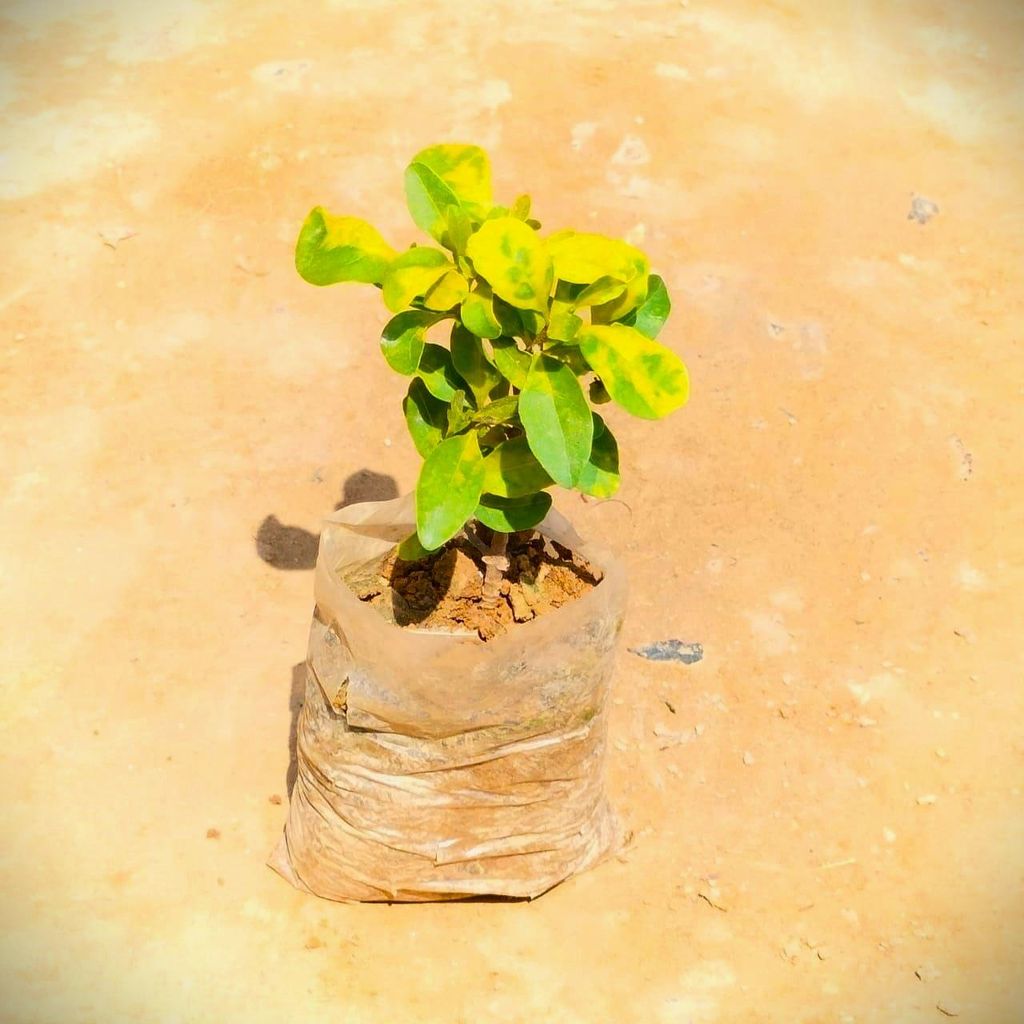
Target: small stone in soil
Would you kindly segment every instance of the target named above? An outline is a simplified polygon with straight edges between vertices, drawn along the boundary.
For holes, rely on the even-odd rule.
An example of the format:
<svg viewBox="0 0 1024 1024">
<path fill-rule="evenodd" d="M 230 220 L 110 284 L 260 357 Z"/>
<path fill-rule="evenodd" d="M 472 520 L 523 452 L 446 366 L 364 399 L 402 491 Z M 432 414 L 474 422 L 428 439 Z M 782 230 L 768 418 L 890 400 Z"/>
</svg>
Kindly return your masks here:
<svg viewBox="0 0 1024 1024">
<path fill-rule="evenodd" d="M 703 646 L 699 643 L 684 642 L 677 639 L 668 639 L 653 642 L 633 648 L 629 648 L 630 652 L 649 660 L 658 661 L 674 661 L 686 664 L 691 664 L 701 661 L 703 657 Z"/>
<path fill-rule="evenodd" d="M 508 596 L 511 604 L 514 619 L 518 622 L 524 622 L 533 618 L 535 614 L 533 609 L 525 597 L 521 589 L 518 585 L 511 588 Z"/>
</svg>

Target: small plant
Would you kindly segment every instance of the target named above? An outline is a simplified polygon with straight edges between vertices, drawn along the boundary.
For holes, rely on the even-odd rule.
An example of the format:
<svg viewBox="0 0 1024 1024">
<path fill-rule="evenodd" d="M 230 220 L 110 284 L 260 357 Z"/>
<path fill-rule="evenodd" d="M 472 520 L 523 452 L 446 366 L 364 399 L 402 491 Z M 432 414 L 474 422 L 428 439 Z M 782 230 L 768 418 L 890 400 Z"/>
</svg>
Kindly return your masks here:
<svg viewBox="0 0 1024 1024">
<path fill-rule="evenodd" d="M 392 316 L 382 332 L 381 349 L 390 367 L 410 380 L 403 408 L 413 442 L 423 460 L 416 490 L 416 533 L 400 546 L 399 556 L 412 561 L 436 550 L 474 520 L 489 529 L 485 600 L 496 600 L 508 534 L 537 526 L 552 505 L 548 488 L 554 484 L 607 498 L 619 488 L 619 448 L 606 422 L 591 406 L 612 401 L 637 417 L 658 420 L 682 405 L 688 397 L 688 375 L 679 357 L 655 340 L 672 309 L 663 279 L 649 272 L 648 257 L 628 243 L 601 235 L 563 230 L 542 238 L 525 194 L 508 207 L 492 205 L 490 160 L 478 146 L 444 144 L 418 152 L 405 172 L 405 194 L 413 221 L 442 247 L 418 244 L 398 253 L 368 222 L 314 208 L 303 223 L 296 246 L 296 266 L 303 279 L 318 286 L 351 281 L 377 285 Z M 440 331 L 448 333 L 448 347 L 435 340 Z"/>
</svg>

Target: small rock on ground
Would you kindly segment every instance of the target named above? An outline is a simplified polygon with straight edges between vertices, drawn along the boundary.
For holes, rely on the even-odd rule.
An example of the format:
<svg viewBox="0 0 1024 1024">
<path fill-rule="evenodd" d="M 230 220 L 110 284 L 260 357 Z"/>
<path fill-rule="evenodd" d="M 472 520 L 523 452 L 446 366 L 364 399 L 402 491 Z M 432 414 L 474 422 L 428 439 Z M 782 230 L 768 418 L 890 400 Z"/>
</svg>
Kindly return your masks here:
<svg viewBox="0 0 1024 1024">
<path fill-rule="evenodd" d="M 701 661 L 703 657 L 703 646 L 699 643 L 684 642 L 677 639 L 668 639 L 653 642 L 630 649 L 630 652 L 649 660 L 660 661 L 676 661 L 685 664 L 691 664 Z"/>
</svg>

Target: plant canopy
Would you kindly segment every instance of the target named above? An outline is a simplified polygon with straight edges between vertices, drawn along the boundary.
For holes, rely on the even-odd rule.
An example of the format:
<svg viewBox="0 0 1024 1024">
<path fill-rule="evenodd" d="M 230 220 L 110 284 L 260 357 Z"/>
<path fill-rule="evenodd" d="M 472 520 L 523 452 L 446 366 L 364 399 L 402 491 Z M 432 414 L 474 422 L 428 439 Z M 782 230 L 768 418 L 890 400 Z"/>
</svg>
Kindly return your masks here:
<svg viewBox="0 0 1024 1024">
<path fill-rule="evenodd" d="M 414 157 L 405 174 L 405 194 L 412 219 L 434 242 L 395 251 L 372 225 L 356 217 L 335 215 L 318 206 L 308 214 L 297 240 L 295 260 L 299 275 L 316 286 L 352 281 L 376 285 L 391 316 L 379 341 L 387 365 L 410 380 L 403 407 L 411 439 L 423 461 L 416 490 L 417 532 L 402 545 L 401 554 L 414 559 L 440 547 L 474 519 L 500 534 L 536 527 L 551 507 L 549 488 L 555 484 L 601 498 L 611 497 L 620 486 L 619 449 L 610 427 L 592 407 L 611 402 L 637 417 L 659 420 L 686 403 L 689 388 L 687 370 L 676 353 L 656 340 L 672 308 L 664 280 L 651 272 L 646 254 L 626 242 L 597 234 L 564 230 L 543 237 L 540 223 L 530 217 L 530 196 L 521 195 L 508 207 L 493 204 L 489 158 L 476 145 L 444 144 L 426 148 Z"/>
</svg>

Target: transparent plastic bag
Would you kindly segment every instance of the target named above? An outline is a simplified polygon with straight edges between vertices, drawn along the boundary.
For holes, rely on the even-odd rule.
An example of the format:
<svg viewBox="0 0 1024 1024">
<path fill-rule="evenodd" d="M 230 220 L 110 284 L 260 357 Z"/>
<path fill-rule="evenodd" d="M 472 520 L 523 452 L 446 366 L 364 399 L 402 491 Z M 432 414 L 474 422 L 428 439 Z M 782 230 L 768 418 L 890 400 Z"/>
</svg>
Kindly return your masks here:
<svg viewBox="0 0 1024 1024">
<path fill-rule="evenodd" d="M 382 557 L 415 529 L 412 496 L 350 506 L 325 520 L 316 569 L 316 605 L 310 635 L 305 702 L 298 722 L 297 774 L 284 835 L 267 863 L 298 888 L 335 900 L 426 901 L 488 894 L 531 898 L 597 862 L 616 845 L 620 832 L 605 795 L 607 697 L 627 595 L 623 569 L 613 558 L 582 541 L 562 515 L 552 511 L 538 530 L 582 555 L 605 573 L 602 582 L 584 596 L 485 643 L 475 637 L 397 627 L 357 598 L 345 581 L 377 567 Z"/>
</svg>

